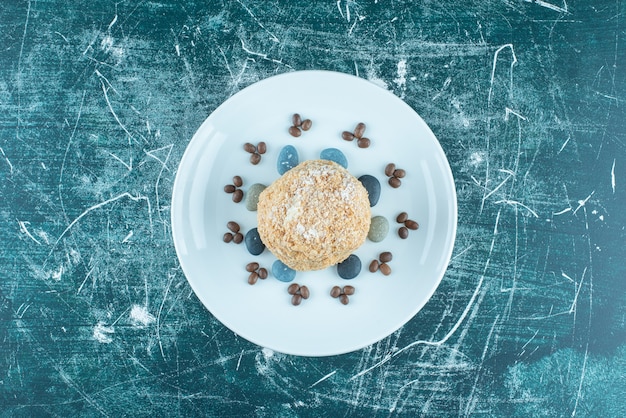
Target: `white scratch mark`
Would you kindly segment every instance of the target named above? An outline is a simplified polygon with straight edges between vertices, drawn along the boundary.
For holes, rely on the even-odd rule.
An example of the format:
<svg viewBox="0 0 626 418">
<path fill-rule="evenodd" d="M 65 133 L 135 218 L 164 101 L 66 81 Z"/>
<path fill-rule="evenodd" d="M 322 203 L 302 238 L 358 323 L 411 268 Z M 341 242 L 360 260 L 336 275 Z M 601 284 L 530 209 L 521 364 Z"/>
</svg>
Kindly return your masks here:
<svg viewBox="0 0 626 418">
<path fill-rule="evenodd" d="M 129 242 L 130 238 L 134 235 L 134 233 L 132 229 L 127 235 L 127 236 L 120 242 L 125 243 Z"/>
<path fill-rule="evenodd" d="M 519 113 L 507 107 L 505 107 L 505 121 L 508 121 L 510 113 L 521 119 L 525 121 L 528 119 Z"/>
<path fill-rule="evenodd" d="M 129 156 L 129 163 L 124 162 L 121 158 L 114 154 L 108 151 L 107 152 L 107 153 L 119 162 L 126 167 L 128 171 L 132 171 L 133 167 L 133 163 L 132 156 Z"/>
<path fill-rule="evenodd" d="M 520 206 L 524 208 L 532 214 L 535 218 L 539 218 L 538 214 L 533 210 L 524 204 L 520 202 L 512 200 L 507 199 L 503 199 L 496 202 L 494 203 L 499 204 L 503 204 L 501 203 L 508 204 L 514 206 L 516 205 Z"/>
<path fill-rule="evenodd" d="M 11 175 L 13 172 L 13 166 L 11 162 L 6 155 L 1 146 L 0 148 L 0 152 L 5 159 L 5 160 L 9 166 Z"/>
<path fill-rule="evenodd" d="M 341 0 L 337 0 L 336 4 L 339 12 L 342 18 L 346 18 L 345 17 L 341 8 Z"/>
<path fill-rule="evenodd" d="M 486 195 L 483 198 L 483 206 L 484 204 L 485 199 L 486 200 L 501 188 L 510 178 L 514 176 L 515 175 L 509 174 L 509 176 L 504 179 L 501 183 L 490 192 Z"/>
<path fill-rule="evenodd" d="M 568 137 L 562 145 L 557 153 L 558 156 L 563 150 L 566 146 L 570 140 L 571 138 L 572 137 L 568 135 Z"/>
<path fill-rule="evenodd" d="M 561 211 L 554 213 L 552 214 L 555 216 L 561 215 L 568 212 L 572 210 L 572 208 L 570 207 L 568 208 L 566 208 Z"/>
<path fill-rule="evenodd" d="M 108 26 L 107 31 L 110 31 L 113 25 L 117 22 L 118 18 L 118 15 L 116 14 L 113 19 Z"/>
<path fill-rule="evenodd" d="M 93 330 L 93 338 L 100 342 L 104 344 L 108 344 L 112 342 L 111 334 L 115 332 L 113 326 L 106 326 L 103 322 L 99 321 Z"/>
<path fill-rule="evenodd" d="M 25 234 L 36 243 L 40 245 L 41 245 L 41 242 L 36 239 L 28 230 L 26 225 L 30 225 L 30 222 L 26 221 L 19 221 L 18 219 L 19 228 L 20 226 L 20 231 Z"/>
<path fill-rule="evenodd" d="M 310 386 L 309 385 L 309 389 L 312 388 L 322 382 L 336 374 L 337 370 L 333 371 L 334 372 L 329 373 L 321 378 L 315 382 Z"/>
<path fill-rule="evenodd" d="M 560 7 L 542 0 L 523 0 L 528 3 L 533 3 L 545 8 L 562 13 L 569 13 L 568 10 L 567 4 L 564 0 L 563 3 L 563 7 Z"/>
<path fill-rule="evenodd" d="M 239 371 L 239 369 L 244 352 L 244 350 L 242 350 L 239 356 L 236 367 L 236 371 Z"/>
<path fill-rule="evenodd" d="M 615 177 L 615 167 L 616 161 L 615 158 L 612 165 L 611 174 L 611 181 L 612 191 L 614 195 L 615 193 L 616 180 Z"/>
<path fill-rule="evenodd" d="M 144 328 L 152 323 L 156 321 L 156 319 L 148 310 L 146 306 L 133 305 L 130 312 L 130 317 L 131 321 L 136 328 Z"/>
<path fill-rule="evenodd" d="M 240 38 L 242 49 L 249 54 L 256 56 L 258 56 L 265 60 L 279 64 L 284 65 L 289 68 L 292 69 L 294 68 L 287 64 L 286 64 L 279 60 L 275 59 L 269 58 L 267 54 L 263 53 L 260 53 L 252 51 L 246 47 L 244 41 Z"/>
<path fill-rule="evenodd" d="M 570 314 L 576 312 L 577 304 L 579 296 L 585 277 L 587 270 L 587 266 L 583 271 L 580 283 L 579 282 L 577 286 L 574 287 L 577 287 L 576 292 L 569 311 Z M 568 276 L 565 277 L 569 278 Z"/>
<path fill-rule="evenodd" d="M 257 18 L 247 6 L 243 4 L 240 0 L 236 0 L 246 11 L 262 29 L 270 35 L 270 39 L 278 44 L 279 40 L 275 34 L 274 34 L 265 28 L 265 27 Z"/>
<path fill-rule="evenodd" d="M 49 257 L 54 249 L 58 244 L 63 237 L 68 233 L 70 229 L 84 217 L 93 211 L 121 199 L 126 197 L 136 202 L 144 199 L 147 203 L 149 215 L 149 219 L 151 230 L 153 226 L 152 222 L 151 207 L 150 202 L 148 198 L 140 195 L 134 196 L 127 192 L 121 194 L 92 206 L 93 207 L 88 208 L 71 222 L 60 235 L 55 242 L 48 256 Z"/>
<path fill-rule="evenodd" d="M 595 192 L 595 190 L 594 190 L 583 200 L 579 200 L 578 202 L 578 206 L 573 212 L 574 216 L 578 210 L 585 205 Z"/>
<path fill-rule="evenodd" d="M 103 81 L 101 79 L 101 84 L 105 99 L 106 102 L 110 111 L 121 128 L 126 132 L 129 137 L 129 142 L 133 137 L 131 134 L 120 120 L 117 115 L 113 109 L 110 101 L 108 96 L 107 89 Z M 101 78 L 105 79 L 109 85 L 111 85 L 110 84 L 102 74 L 96 69 L 95 71 L 97 75 Z"/>
<path fill-rule="evenodd" d="M 91 268 L 86 275 L 85 278 L 79 287 L 77 291 L 77 295 L 80 293 L 84 285 L 88 279 L 91 275 L 92 273 L 95 268 L 95 266 Z"/>
<path fill-rule="evenodd" d="M 580 380 L 574 408 L 571 415 L 573 418 L 576 414 L 579 401 L 582 396 L 582 389 L 584 378 L 585 378 L 587 361 L 588 357 L 588 346 L 589 344 L 587 342 L 581 373 Z"/>
<path fill-rule="evenodd" d="M 177 44 L 175 45 L 175 49 L 177 56 L 181 57 L 179 56 L 181 55 L 180 53 L 180 48 L 179 44 Z"/>
</svg>

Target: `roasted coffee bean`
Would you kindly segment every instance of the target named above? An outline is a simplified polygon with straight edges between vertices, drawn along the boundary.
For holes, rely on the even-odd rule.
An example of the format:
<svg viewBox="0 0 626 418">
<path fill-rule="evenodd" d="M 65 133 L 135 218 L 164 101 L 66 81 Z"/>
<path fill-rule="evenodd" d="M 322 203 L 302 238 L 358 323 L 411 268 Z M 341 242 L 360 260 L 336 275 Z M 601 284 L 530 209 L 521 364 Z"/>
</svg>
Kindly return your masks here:
<svg viewBox="0 0 626 418">
<path fill-rule="evenodd" d="M 391 274 L 391 269 L 389 265 L 385 263 L 381 263 L 383 264 L 380 264 L 379 269 L 383 274 L 383 275 L 387 276 Z"/>
<path fill-rule="evenodd" d="M 404 178 L 406 175 L 406 171 L 403 169 L 395 169 L 393 172 L 393 176 L 397 178 Z"/>
<path fill-rule="evenodd" d="M 402 212 L 397 216 L 396 221 L 399 223 L 403 223 L 408 219 L 408 215 L 406 212 Z"/>
<path fill-rule="evenodd" d="M 257 281 L 259 277 L 258 273 L 256 272 L 251 272 L 248 278 L 248 283 L 251 285 L 255 284 Z"/>
<path fill-rule="evenodd" d="M 240 226 L 237 222 L 231 221 L 230 220 L 227 224 L 227 228 L 231 231 L 236 233 L 240 231 Z"/>
<path fill-rule="evenodd" d="M 292 137 L 297 137 L 301 136 L 301 131 L 298 127 L 294 126 L 291 126 L 288 131 L 290 135 L 294 136 Z"/>
<path fill-rule="evenodd" d="M 366 127 L 364 123 L 358 123 L 354 131 L 354 136 L 357 138 L 362 138 L 363 135 L 365 131 Z"/>
<path fill-rule="evenodd" d="M 226 243 L 231 243 L 229 242 L 233 241 L 234 235 L 232 233 L 228 233 L 228 232 L 223 235 L 223 241 Z"/>
<path fill-rule="evenodd" d="M 302 121 L 301 129 L 305 131 L 308 131 L 312 126 L 312 122 L 310 119 L 306 119 Z"/>
<path fill-rule="evenodd" d="M 233 237 L 233 242 L 237 244 L 239 244 L 244 241 L 244 236 L 239 232 L 237 232 Z"/>
<path fill-rule="evenodd" d="M 390 262 L 392 259 L 392 253 L 387 251 L 388 252 L 384 252 L 379 255 L 379 259 L 381 262 L 386 263 Z"/>
<path fill-rule="evenodd" d="M 257 152 L 262 155 L 263 154 L 265 154 L 267 150 L 267 146 L 265 142 L 259 142 L 257 146 Z"/>
<path fill-rule="evenodd" d="M 253 153 L 256 152 L 256 147 L 251 143 L 245 143 L 243 147 L 245 151 L 249 153 Z"/>
<path fill-rule="evenodd" d="M 300 305 L 300 304 L 302 300 L 302 296 L 299 294 L 294 294 L 292 297 L 291 301 L 292 305 L 296 306 Z"/>
<path fill-rule="evenodd" d="M 258 271 L 259 278 L 264 280 L 265 279 L 268 277 L 268 270 L 265 268 L 259 268 Z"/>
<path fill-rule="evenodd" d="M 287 291 L 290 295 L 294 295 L 297 294 L 300 289 L 300 287 L 297 283 L 293 283 L 288 287 Z"/>
<path fill-rule="evenodd" d="M 331 297 L 335 298 L 339 297 L 342 293 L 342 289 L 338 286 L 334 286 L 331 290 L 330 293 Z"/>
<path fill-rule="evenodd" d="M 256 153 L 251 154 L 250 158 L 250 162 L 251 164 L 256 165 L 261 161 L 261 155 L 255 152 Z"/>
<path fill-rule="evenodd" d="M 418 223 L 416 221 L 412 220 L 409 219 L 404 222 L 404 224 L 408 229 L 413 230 L 417 230 L 419 227 Z"/>
<path fill-rule="evenodd" d="M 310 295 L 310 292 L 307 286 L 301 286 L 299 290 L 299 294 L 301 295 L 303 299 L 308 299 Z"/>
<path fill-rule="evenodd" d="M 242 201 L 244 195 L 242 190 L 241 189 L 237 189 L 233 192 L 232 197 L 233 202 L 238 203 Z"/>
<path fill-rule="evenodd" d="M 302 124 L 302 120 L 300 115 L 298 113 L 294 113 L 296 114 L 293 114 L 292 119 L 293 126 L 298 127 Z"/>
<path fill-rule="evenodd" d="M 224 186 L 224 191 L 229 194 L 235 192 L 236 188 L 237 187 L 231 184 L 227 184 L 229 185 Z"/>
<path fill-rule="evenodd" d="M 253 272 L 259 269 L 259 264 L 256 262 L 251 262 L 246 265 L 246 271 L 249 272 Z"/>
<path fill-rule="evenodd" d="M 400 238 L 405 239 L 408 237 L 409 231 L 405 226 L 398 228 L 398 234 Z"/>
<path fill-rule="evenodd" d="M 348 131 L 343 131 L 342 134 L 342 138 L 347 141 L 352 141 L 355 137 L 353 133 Z"/>
<path fill-rule="evenodd" d="M 389 185 L 394 188 L 399 188 L 401 185 L 401 181 L 399 178 L 395 177 L 390 177 L 388 181 Z"/>
<path fill-rule="evenodd" d="M 385 167 L 385 171 L 384 171 L 386 176 L 391 177 L 393 176 L 393 172 L 395 171 L 396 167 L 394 163 L 390 163 Z"/>
<path fill-rule="evenodd" d="M 355 292 L 355 288 L 352 286 L 348 285 L 343 287 L 343 294 L 348 295 L 353 295 Z"/>
<path fill-rule="evenodd" d="M 363 137 L 358 139 L 357 144 L 359 148 L 367 148 L 369 147 L 371 143 L 370 139 Z"/>
<path fill-rule="evenodd" d="M 239 176 L 234 176 L 233 179 L 233 184 L 237 187 L 241 187 L 243 185 L 243 181 L 241 177 Z"/>
<path fill-rule="evenodd" d="M 339 297 L 341 303 L 344 305 L 347 305 L 349 302 L 349 297 L 347 295 L 343 294 Z"/>
<path fill-rule="evenodd" d="M 377 260 L 372 260 L 372 261 L 369 266 L 369 271 L 373 273 L 377 271 L 378 271 L 379 267 L 379 261 Z"/>
</svg>

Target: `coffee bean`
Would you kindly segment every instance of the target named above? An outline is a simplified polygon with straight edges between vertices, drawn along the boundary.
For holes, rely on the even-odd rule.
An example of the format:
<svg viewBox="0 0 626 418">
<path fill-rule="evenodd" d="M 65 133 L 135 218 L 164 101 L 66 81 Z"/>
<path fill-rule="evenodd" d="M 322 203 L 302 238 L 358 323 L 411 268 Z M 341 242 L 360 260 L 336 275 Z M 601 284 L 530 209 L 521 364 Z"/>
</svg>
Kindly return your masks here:
<svg viewBox="0 0 626 418">
<path fill-rule="evenodd" d="M 390 163 L 385 167 L 385 171 L 384 171 L 386 176 L 391 177 L 393 176 L 393 173 L 396 167 L 394 163 Z"/>
<path fill-rule="evenodd" d="M 338 286 L 334 286 L 331 290 L 330 293 L 331 297 L 335 298 L 339 297 L 342 293 L 342 289 Z"/>
<path fill-rule="evenodd" d="M 371 143 L 370 139 L 363 137 L 358 139 L 357 144 L 359 148 L 367 148 L 369 147 Z"/>
<path fill-rule="evenodd" d="M 354 136 L 357 138 L 362 138 L 363 135 L 365 131 L 366 127 L 364 123 L 358 123 L 354 131 Z"/>
<path fill-rule="evenodd" d="M 257 281 L 259 277 L 258 273 L 256 272 L 251 272 L 248 278 L 248 283 L 251 285 L 255 284 Z"/>
<path fill-rule="evenodd" d="M 349 297 L 347 295 L 343 294 L 339 297 L 341 303 L 344 305 L 347 305 L 349 302 Z"/>
<path fill-rule="evenodd" d="M 244 241 L 244 236 L 239 232 L 237 232 L 233 237 L 233 242 L 237 244 L 239 244 Z"/>
<path fill-rule="evenodd" d="M 300 287 L 297 283 L 293 283 L 288 287 L 287 291 L 290 295 L 294 295 L 297 294 L 300 288 Z"/>
<path fill-rule="evenodd" d="M 224 186 L 224 191 L 229 194 L 235 192 L 236 188 L 237 187 L 231 184 L 227 184 L 229 185 Z"/>
<path fill-rule="evenodd" d="M 233 221 L 229 221 L 227 224 L 227 228 L 231 231 L 236 233 L 240 231 L 240 227 L 238 223 Z"/>
<path fill-rule="evenodd" d="M 300 115 L 298 113 L 294 113 L 296 114 L 293 114 L 292 119 L 293 126 L 298 127 L 302 124 L 302 120 Z"/>
<path fill-rule="evenodd" d="M 301 131 L 298 127 L 294 126 L 291 126 L 288 131 L 290 132 L 288 133 L 294 137 L 298 137 L 301 136 Z"/>
<path fill-rule="evenodd" d="M 392 253 L 387 251 L 388 252 L 384 252 L 379 255 L 379 259 L 381 262 L 386 263 L 390 262 L 392 259 Z"/>
<path fill-rule="evenodd" d="M 307 286 L 301 286 L 299 290 L 300 294 L 301 295 L 303 299 L 308 299 L 310 295 L 310 292 Z"/>
<path fill-rule="evenodd" d="M 257 146 L 257 152 L 262 155 L 263 154 L 265 154 L 267 150 L 267 146 L 265 142 L 259 142 Z"/>
<path fill-rule="evenodd" d="M 292 305 L 296 306 L 300 305 L 300 304 L 302 300 L 302 296 L 299 294 L 295 294 L 294 296 L 293 294 L 291 301 Z"/>
<path fill-rule="evenodd" d="M 342 134 L 342 138 L 347 141 L 352 141 L 355 137 L 353 133 L 348 131 L 343 131 Z"/>
<path fill-rule="evenodd" d="M 355 292 L 355 288 L 352 286 L 348 285 L 343 287 L 343 294 L 348 295 L 353 295 Z"/>
<path fill-rule="evenodd" d="M 251 262 L 246 265 L 246 271 L 251 272 L 253 272 L 259 269 L 259 264 L 256 262 Z"/>
<path fill-rule="evenodd" d="M 249 153 L 253 153 L 256 152 L 256 147 L 251 143 L 245 143 L 243 147 L 245 151 Z"/>
<path fill-rule="evenodd" d="M 387 276 L 391 274 L 391 269 L 389 265 L 385 263 L 382 263 L 379 268 L 383 275 Z"/>
<path fill-rule="evenodd" d="M 259 268 L 258 272 L 259 278 L 264 280 L 265 279 L 268 277 L 268 270 L 265 268 Z"/>
<path fill-rule="evenodd" d="M 394 188 L 399 188 L 401 185 L 401 181 L 399 178 L 395 177 L 390 177 L 388 181 L 389 185 Z"/>
<path fill-rule="evenodd" d="M 254 165 L 258 165 L 261 160 L 261 155 L 255 152 L 256 153 L 251 154 L 250 159 L 250 163 Z"/>
<path fill-rule="evenodd" d="M 399 223 L 403 223 L 408 219 L 408 215 L 406 212 L 402 212 L 397 216 L 396 221 Z"/>
<path fill-rule="evenodd" d="M 237 189 L 233 192 L 232 197 L 233 202 L 238 203 L 242 201 L 244 195 L 242 190 L 241 189 Z"/>
<path fill-rule="evenodd" d="M 379 261 L 377 260 L 372 260 L 372 261 L 369 266 L 369 271 L 373 273 L 377 271 L 378 271 L 379 267 Z"/>
<path fill-rule="evenodd" d="M 312 126 L 312 121 L 309 119 L 304 119 L 306 120 L 302 121 L 301 129 L 305 131 L 308 131 Z"/>
<path fill-rule="evenodd" d="M 232 233 L 228 233 L 228 232 L 223 235 L 223 240 L 225 243 L 229 243 L 234 240 L 233 239 L 234 237 Z"/>
<path fill-rule="evenodd" d="M 393 172 L 393 176 L 397 178 L 404 178 L 406 175 L 406 171 L 403 169 L 395 169 Z"/>
<path fill-rule="evenodd" d="M 239 176 L 234 176 L 233 179 L 233 184 L 237 187 L 241 187 L 243 185 L 243 181 L 241 177 Z"/>
<path fill-rule="evenodd" d="M 413 230 L 417 230 L 419 227 L 418 223 L 416 221 L 412 220 L 409 219 L 404 222 L 404 224 L 408 229 Z"/>
<path fill-rule="evenodd" d="M 403 226 L 398 229 L 398 234 L 400 238 L 405 239 L 408 237 L 409 232 L 408 228 L 407 228 Z"/>
</svg>

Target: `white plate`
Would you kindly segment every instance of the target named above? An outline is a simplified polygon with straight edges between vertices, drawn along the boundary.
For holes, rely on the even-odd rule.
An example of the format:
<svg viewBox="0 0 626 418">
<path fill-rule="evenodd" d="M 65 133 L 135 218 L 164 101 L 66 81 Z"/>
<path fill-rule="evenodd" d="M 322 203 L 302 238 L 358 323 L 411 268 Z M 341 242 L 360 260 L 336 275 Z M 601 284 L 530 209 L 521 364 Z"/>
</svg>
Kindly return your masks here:
<svg viewBox="0 0 626 418">
<path fill-rule="evenodd" d="M 365 80 L 345 74 L 323 71 L 300 71 L 274 76 L 249 86 L 228 99 L 209 116 L 193 137 L 181 161 L 174 184 L 171 213 L 174 244 L 184 272 L 196 295 L 216 318 L 238 335 L 254 343 L 283 353 L 307 356 L 335 355 L 353 351 L 377 342 L 400 328 L 424 306 L 440 283 L 449 262 L 456 234 L 457 208 L 454 182 L 448 162 L 437 140 L 425 122 L 404 102 L 389 92 Z M 311 296 L 299 306 L 292 306 L 287 284 L 270 277 L 253 285 L 247 283 L 246 263 L 256 261 L 270 270 L 275 258 L 268 250 L 256 257 L 249 254 L 244 244 L 224 243 L 222 239 L 228 221 L 237 221 L 245 232 L 256 226 L 256 213 L 246 210 L 244 202 L 237 204 L 222 189 L 236 174 L 244 179 L 243 190 L 254 183 L 269 184 L 278 178 L 276 163 L 280 149 L 289 143 L 297 148 L 301 161 L 319 158 L 320 150 L 330 147 L 338 148 L 348 157 L 348 170 L 357 177 L 367 173 L 377 177 L 382 186 L 380 201 L 372 210 L 372 216 L 383 215 L 390 221 L 390 234 L 380 243 L 367 242 L 356 251 L 364 266 L 360 275 L 350 281 L 339 278 L 334 267 L 314 272 L 298 272 L 294 282 L 309 287 Z M 365 122 L 372 146 L 363 150 L 341 138 L 341 131 L 352 130 L 358 122 Z M 384 251 L 393 252 L 392 275 L 368 272 L 369 262 Z M 396 215 L 404 210 L 421 225 L 404 240 L 398 237 Z M 383 168 L 391 161 L 408 172 L 401 187 L 393 190 L 388 184 Z M 294 112 L 313 121 L 313 128 L 297 139 L 289 135 L 288 130 Z M 259 165 L 253 166 L 243 148 L 245 142 L 257 143 L 264 140 L 269 148 Z M 357 289 L 347 306 L 329 296 L 331 287 L 349 285 Z"/>
</svg>

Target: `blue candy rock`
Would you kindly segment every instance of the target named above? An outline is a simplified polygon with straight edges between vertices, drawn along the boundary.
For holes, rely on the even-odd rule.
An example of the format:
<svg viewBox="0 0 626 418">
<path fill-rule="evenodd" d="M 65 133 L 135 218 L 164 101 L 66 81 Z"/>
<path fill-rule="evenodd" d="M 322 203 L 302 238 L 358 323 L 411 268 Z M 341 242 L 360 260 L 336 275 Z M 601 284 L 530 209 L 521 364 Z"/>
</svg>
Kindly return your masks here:
<svg viewBox="0 0 626 418">
<path fill-rule="evenodd" d="M 298 153 L 295 147 L 291 145 L 287 145 L 281 149 L 277 161 L 277 170 L 280 175 L 282 175 L 294 167 L 298 165 L 299 161 Z"/>
<path fill-rule="evenodd" d="M 361 270 L 361 261 L 358 256 L 352 254 L 346 259 L 337 265 L 337 272 L 340 277 L 347 280 L 357 277 Z"/>
<path fill-rule="evenodd" d="M 296 271 L 292 269 L 279 260 L 276 260 L 272 265 L 272 273 L 275 278 L 280 281 L 285 282 L 289 282 L 294 280 L 296 275 Z"/>
<path fill-rule="evenodd" d="M 358 178 L 358 179 L 362 184 L 367 191 L 371 207 L 375 206 L 378 202 L 380 197 L 381 187 L 380 183 L 375 177 L 366 174 Z"/>
<path fill-rule="evenodd" d="M 265 250 L 265 246 L 261 239 L 257 228 L 253 228 L 246 233 L 244 240 L 247 249 L 251 254 L 255 256 L 261 254 Z"/>
<path fill-rule="evenodd" d="M 345 168 L 349 167 L 348 166 L 348 162 L 346 157 L 339 149 L 333 148 L 328 148 L 321 151 L 320 156 L 321 159 L 328 160 L 332 161 L 340 165 Z"/>
</svg>

